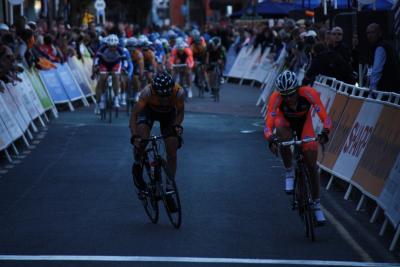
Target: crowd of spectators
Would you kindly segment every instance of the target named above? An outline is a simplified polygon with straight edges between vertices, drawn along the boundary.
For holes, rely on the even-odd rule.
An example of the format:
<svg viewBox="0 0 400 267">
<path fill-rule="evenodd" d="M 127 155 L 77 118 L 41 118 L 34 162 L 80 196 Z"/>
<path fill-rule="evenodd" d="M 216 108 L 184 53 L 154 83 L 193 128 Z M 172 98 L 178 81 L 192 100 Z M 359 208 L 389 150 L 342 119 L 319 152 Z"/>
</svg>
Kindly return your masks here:
<svg viewBox="0 0 400 267">
<path fill-rule="evenodd" d="M 350 84 L 356 84 L 359 80 L 359 49 L 358 37 L 355 32 L 349 44 L 343 40 L 344 33 L 342 28 L 337 26 L 331 27 L 326 23 L 314 23 L 310 20 L 303 19 L 296 21 L 292 19 L 279 19 L 279 20 L 263 22 L 251 27 L 247 26 L 234 28 L 233 36 L 234 40 L 234 49 L 238 53 L 242 47 L 251 46 L 256 49 L 260 46 L 262 54 L 268 46 L 271 50 L 270 55 L 271 59 L 276 60 L 283 48 L 287 53 L 285 67 L 296 73 L 305 72 L 303 84 L 312 84 L 318 75 L 329 76 Z M 365 29 L 365 37 L 369 34 L 368 43 L 363 44 L 369 52 L 368 72 L 363 73 L 362 85 L 374 90 L 395 92 L 400 93 L 400 68 L 398 62 L 398 56 L 388 42 L 383 41 L 383 34 L 380 26 L 373 23 L 370 30 Z"/>
<path fill-rule="evenodd" d="M 305 72 L 303 84 L 311 84 L 318 75 L 325 75 L 352 84 L 357 83 L 359 46 L 356 33 L 350 43 L 345 43 L 343 39 L 343 29 L 338 26 L 331 28 L 325 23 L 314 23 L 310 20 L 279 19 L 250 25 L 236 25 L 226 20 L 219 23 L 208 23 L 200 28 L 206 41 L 215 36 L 221 37 L 222 44 L 227 48 L 232 47 L 237 54 L 242 47 L 261 48 L 262 53 L 269 47 L 271 60 L 276 60 L 284 48 L 288 54 L 285 64 L 287 68 L 297 73 L 301 71 Z M 23 71 L 22 66 L 29 68 L 33 66 L 39 69 L 46 69 L 54 67 L 54 63 L 62 63 L 72 56 L 76 56 L 81 59 L 83 51 L 80 45 L 84 44 L 93 56 L 99 45 L 100 37 L 114 32 L 120 37 L 129 37 L 156 32 L 168 38 L 172 32 L 181 37 L 188 35 L 192 29 L 181 29 L 175 26 L 162 28 L 155 26 L 151 26 L 143 28 L 133 23 L 116 23 L 108 22 L 100 28 L 93 23 L 84 27 L 71 27 L 63 21 L 52 21 L 49 26 L 47 20 L 27 21 L 25 17 L 18 17 L 12 27 L 0 22 L 0 79 L 6 83 L 18 80 L 17 73 Z M 375 24 L 368 29 L 369 48 L 370 48 L 368 79 L 363 85 L 370 86 L 373 90 L 400 91 L 400 75 L 390 75 L 400 71 L 396 55 L 389 43 L 383 41 L 382 31 L 379 25 Z"/>
</svg>

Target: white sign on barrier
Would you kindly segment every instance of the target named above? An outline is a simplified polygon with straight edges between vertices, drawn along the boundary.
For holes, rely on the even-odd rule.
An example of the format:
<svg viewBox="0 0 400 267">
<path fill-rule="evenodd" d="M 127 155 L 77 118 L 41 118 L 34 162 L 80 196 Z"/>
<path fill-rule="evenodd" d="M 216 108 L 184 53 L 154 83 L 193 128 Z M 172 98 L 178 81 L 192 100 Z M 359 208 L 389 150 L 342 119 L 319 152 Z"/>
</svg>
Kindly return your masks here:
<svg viewBox="0 0 400 267">
<path fill-rule="evenodd" d="M 313 88 L 315 88 L 319 93 L 321 101 L 326 109 L 326 110 L 328 114 L 334 101 L 336 95 L 336 91 L 328 85 L 317 82 L 315 82 Z M 316 133 L 318 133 L 322 130 L 323 126 L 323 125 L 316 112 L 313 109 L 312 114 L 313 125 Z"/>
<path fill-rule="evenodd" d="M 350 180 L 354 173 L 366 147 L 369 140 L 373 132 L 378 119 L 383 108 L 383 105 L 376 102 L 365 101 L 362 106 L 360 111 L 347 137 L 346 141 L 343 146 L 340 154 L 333 168 L 333 172 L 340 174 L 344 178 Z"/>
<path fill-rule="evenodd" d="M 245 73 L 242 78 L 252 80 L 256 80 L 257 71 L 261 61 L 262 56 L 260 47 L 256 48 L 258 49 L 251 49 L 253 50 L 252 52 L 247 59 L 248 63 Z"/>
<path fill-rule="evenodd" d="M 35 103 L 34 102 L 31 97 L 28 87 L 26 86 L 24 82 L 22 82 L 16 84 L 14 89 L 19 91 L 22 97 L 22 101 L 32 120 L 36 119 L 40 114 L 36 107 Z"/>
<path fill-rule="evenodd" d="M 1 97 L 2 97 L 9 110 L 14 116 L 20 128 L 23 132 L 25 132 L 29 126 L 31 119 L 27 111 L 24 106 L 21 102 L 21 98 L 19 94 L 19 93 L 20 92 L 10 85 L 12 84 L 8 84 L 7 88 L 4 93 Z"/>
<path fill-rule="evenodd" d="M 5 102 L 4 102 L 2 97 L 0 97 L 0 118 L 3 122 L 8 132 L 11 137 L 12 142 L 13 141 L 17 139 L 23 135 L 23 133 L 19 127 L 13 115 L 8 109 Z"/>
<path fill-rule="evenodd" d="M 385 186 L 382 192 L 379 197 L 378 202 L 380 203 L 386 214 L 390 219 L 394 225 L 400 224 L 400 153 L 399 153 L 396 161 L 394 166 L 391 171 L 386 181 Z"/>
<path fill-rule="evenodd" d="M 27 93 L 29 96 L 34 106 L 36 107 L 37 111 L 40 115 L 44 113 L 45 111 L 35 90 L 33 87 L 31 82 L 29 78 L 26 73 L 22 73 L 21 77 L 19 77 L 23 80 L 23 84 L 25 85 Z"/>
<path fill-rule="evenodd" d="M 264 53 L 258 65 L 258 67 L 255 76 L 255 80 L 259 82 L 264 82 L 264 81 L 269 74 L 269 73 L 272 69 L 272 64 L 270 59 L 269 58 L 270 47 L 268 47 L 264 52 Z"/>
</svg>

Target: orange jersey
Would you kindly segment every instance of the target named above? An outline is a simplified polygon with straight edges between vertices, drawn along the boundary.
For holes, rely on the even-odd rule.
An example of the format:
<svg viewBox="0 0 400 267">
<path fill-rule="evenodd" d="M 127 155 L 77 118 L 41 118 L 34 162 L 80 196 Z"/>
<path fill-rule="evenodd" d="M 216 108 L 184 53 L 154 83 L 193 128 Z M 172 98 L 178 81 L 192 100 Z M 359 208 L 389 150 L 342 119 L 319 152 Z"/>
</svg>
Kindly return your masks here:
<svg viewBox="0 0 400 267">
<path fill-rule="evenodd" d="M 149 106 L 153 110 L 157 112 L 163 112 L 161 113 L 169 112 L 177 106 L 179 99 L 183 100 L 182 99 L 184 96 L 184 91 L 182 87 L 177 84 L 174 85 L 171 96 L 167 97 L 160 98 L 152 89 L 151 83 L 143 89 L 140 93 L 139 98 L 139 104 L 145 106 Z"/>
<path fill-rule="evenodd" d="M 206 57 L 207 50 L 207 46 L 204 44 L 205 45 L 200 44 L 200 45 L 193 44 L 191 45 L 191 49 L 193 56 L 194 60 L 199 61 L 204 61 Z"/>
<path fill-rule="evenodd" d="M 171 65 L 171 66 L 175 64 L 184 64 L 186 63 L 189 68 L 193 68 L 194 64 L 194 61 L 192 51 L 191 52 L 190 48 L 185 48 L 183 51 L 183 53 L 179 53 L 177 49 L 175 48 L 174 48 L 171 53 L 169 61 Z"/>
<path fill-rule="evenodd" d="M 145 68 L 154 67 L 156 66 L 156 58 L 154 52 L 151 50 L 149 49 L 145 51 L 142 51 L 144 60 L 144 64 Z"/>
<path fill-rule="evenodd" d="M 331 129 L 332 123 L 330 119 L 327 114 L 326 110 L 322 103 L 318 93 L 314 88 L 308 86 L 304 86 L 299 88 L 298 93 L 299 95 L 296 110 L 293 110 L 285 104 L 282 97 L 278 91 L 273 92 L 269 100 L 267 114 L 264 131 L 264 136 L 268 139 L 272 134 L 274 127 L 276 127 L 276 119 L 283 118 L 291 124 L 300 121 L 311 121 L 311 113 L 312 107 L 318 115 L 320 119 L 323 123 L 323 128 Z"/>
</svg>

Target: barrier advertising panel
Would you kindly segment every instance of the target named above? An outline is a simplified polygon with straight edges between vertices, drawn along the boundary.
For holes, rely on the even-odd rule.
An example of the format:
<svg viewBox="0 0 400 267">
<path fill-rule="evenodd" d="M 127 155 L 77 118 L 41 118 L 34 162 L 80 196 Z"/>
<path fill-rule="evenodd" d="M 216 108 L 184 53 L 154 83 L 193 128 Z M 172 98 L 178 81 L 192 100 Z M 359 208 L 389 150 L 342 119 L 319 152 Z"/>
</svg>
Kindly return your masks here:
<svg viewBox="0 0 400 267">
<path fill-rule="evenodd" d="M 0 117 L 6 128 L 6 129 L 11 137 L 12 142 L 13 141 L 17 139 L 23 135 L 23 131 L 19 128 L 18 124 L 13 115 L 8 109 L 5 102 L 3 101 L 3 97 L 1 97 L 4 94 L 0 94 Z"/>
<path fill-rule="evenodd" d="M 33 87 L 27 74 L 25 73 L 24 72 L 21 76 L 21 78 L 23 81 L 23 82 L 22 86 L 24 87 L 24 91 L 28 96 L 28 97 L 35 107 L 39 115 L 43 114 L 45 111 L 41 103 L 39 98 L 36 93 L 34 88 Z"/>
<path fill-rule="evenodd" d="M 333 168 L 333 171 L 343 177 L 351 179 L 359 162 L 362 157 L 366 147 L 373 132 L 378 119 L 380 118 L 380 114 L 383 108 L 382 104 L 375 102 L 366 101 L 357 99 L 350 99 L 349 103 L 346 109 L 350 109 L 352 105 L 358 105 L 355 103 L 363 103 L 361 109 L 358 113 L 357 117 L 354 122 L 344 144 L 341 149 L 340 154 Z"/>
<path fill-rule="evenodd" d="M 262 59 L 261 49 L 260 47 L 252 51 L 251 55 L 252 56 L 247 59 L 249 63 L 248 62 L 247 68 L 243 76 L 244 79 L 256 80 L 257 76 L 257 71 Z"/>
<path fill-rule="evenodd" d="M 39 71 L 39 74 L 51 97 L 54 103 L 56 104 L 69 102 L 69 98 L 64 89 L 63 86 L 58 78 L 57 73 L 55 69 L 50 69 L 52 70 L 43 70 Z"/>
<path fill-rule="evenodd" d="M 337 94 L 330 109 L 329 115 L 332 121 L 332 128 L 329 142 L 326 148 L 325 154 L 319 153 L 319 162 L 325 167 L 331 169 L 334 165 L 339 154 L 341 146 L 347 136 L 343 129 L 338 129 L 340 125 L 342 116 L 344 112 L 346 105 L 347 105 L 348 97 L 344 95 Z M 349 127 L 351 127 L 351 123 Z"/>
<path fill-rule="evenodd" d="M 33 120 L 40 116 L 40 114 L 35 104 L 29 89 L 28 90 L 28 86 L 23 82 L 21 82 L 16 84 L 14 89 L 19 91 L 19 94 L 20 92 L 22 102 L 28 112 L 29 115 L 32 120 Z"/>
<path fill-rule="evenodd" d="M 12 141 L 11 137 L 8 132 L 7 129 L 2 120 L 0 116 L 0 151 L 7 148 L 8 146 Z M 1 111 L 1 106 L 0 109 Z"/>
<path fill-rule="evenodd" d="M 44 110 L 48 110 L 52 108 L 53 104 L 49 96 L 36 71 L 32 70 L 25 69 L 25 72 L 27 76 L 37 95 Z"/>
<path fill-rule="evenodd" d="M 328 114 L 333 104 L 334 100 L 336 96 L 336 91 L 327 85 L 316 82 L 315 81 L 313 88 L 315 88 L 319 93 L 320 98 Z M 312 114 L 313 125 L 316 133 L 320 133 L 323 127 L 322 123 L 315 110 L 314 111 L 313 109 Z"/>
<path fill-rule="evenodd" d="M 378 197 L 382 191 L 386 180 L 392 170 L 400 150 L 400 124 L 395 122 L 400 116 L 400 109 L 393 107 L 385 106 L 382 111 L 380 117 L 370 138 L 364 153 L 358 165 L 352 180 L 362 188 L 366 192 L 373 196 Z"/>
<path fill-rule="evenodd" d="M 385 186 L 382 192 L 379 197 L 378 201 L 384 210 L 389 219 L 392 221 L 393 225 L 398 225 L 400 222 L 400 153 L 399 153 L 396 160 L 395 164 L 390 173 L 386 181 Z"/>
<path fill-rule="evenodd" d="M 237 55 L 235 49 L 234 45 L 231 45 L 227 52 L 226 58 L 226 62 L 223 74 L 226 75 L 228 75 L 235 61 Z"/>
<path fill-rule="evenodd" d="M 71 71 L 74 77 L 85 96 L 89 96 L 93 95 L 90 84 L 86 79 L 82 71 L 82 65 L 79 65 L 79 61 L 75 56 L 73 57 L 68 59 L 68 64 Z"/>
<path fill-rule="evenodd" d="M 57 68 L 56 71 L 59 78 L 68 96 L 71 101 L 77 100 L 83 98 L 83 94 L 78 85 L 75 81 L 71 72 L 70 72 L 67 64 L 57 64 Z"/>
<path fill-rule="evenodd" d="M 229 77 L 242 78 L 247 72 L 252 62 L 251 60 L 253 57 L 253 47 L 247 46 L 242 48 L 233 66 L 229 75 Z"/>
<path fill-rule="evenodd" d="M 6 89 L 2 95 L 0 96 L 2 97 L 10 112 L 13 114 L 16 121 L 22 131 L 26 131 L 31 121 L 31 118 L 27 110 L 26 110 L 22 100 L 22 96 L 20 92 L 21 91 L 16 88 L 12 87 L 11 84 L 8 84 Z"/>
<path fill-rule="evenodd" d="M 264 82 L 264 81 L 271 71 L 272 69 L 272 63 L 269 57 L 270 48 L 268 47 L 265 51 L 261 60 L 258 64 L 258 68 L 257 68 L 255 80 L 259 81 L 260 82 Z"/>
</svg>

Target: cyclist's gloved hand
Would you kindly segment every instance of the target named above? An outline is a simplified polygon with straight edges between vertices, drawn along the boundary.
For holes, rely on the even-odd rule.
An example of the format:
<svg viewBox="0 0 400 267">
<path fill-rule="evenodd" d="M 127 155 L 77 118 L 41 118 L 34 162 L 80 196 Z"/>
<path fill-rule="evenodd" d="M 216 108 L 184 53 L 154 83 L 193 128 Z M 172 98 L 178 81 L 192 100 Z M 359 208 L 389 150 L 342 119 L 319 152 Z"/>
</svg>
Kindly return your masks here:
<svg viewBox="0 0 400 267">
<path fill-rule="evenodd" d="M 175 125 L 173 126 L 175 133 L 179 136 L 181 136 L 183 133 L 183 127 L 180 125 Z"/>
<path fill-rule="evenodd" d="M 329 129 L 325 128 L 321 131 L 321 132 L 318 137 L 320 143 L 322 144 L 326 144 L 329 140 L 329 131 L 330 133 Z"/>
<path fill-rule="evenodd" d="M 269 144 L 269 148 L 273 154 L 277 155 L 278 153 L 278 140 L 277 136 L 273 134 L 274 135 L 271 135 L 268 139 Z"/>
<path fill-rule="evenodd" d="M 131 144 L 136 147 L 139 147 L 141 142 L 141 139 L 139 135 L 132 135 L 131 139 L 130 140 Z"/>
</svg>

